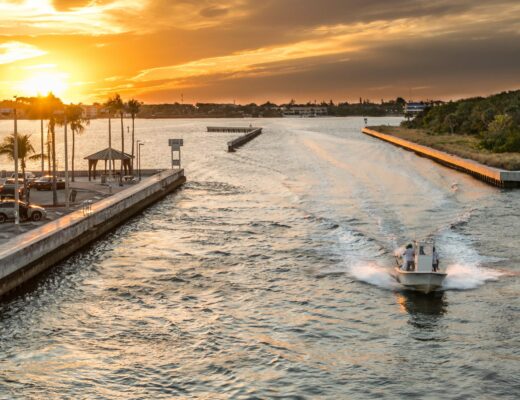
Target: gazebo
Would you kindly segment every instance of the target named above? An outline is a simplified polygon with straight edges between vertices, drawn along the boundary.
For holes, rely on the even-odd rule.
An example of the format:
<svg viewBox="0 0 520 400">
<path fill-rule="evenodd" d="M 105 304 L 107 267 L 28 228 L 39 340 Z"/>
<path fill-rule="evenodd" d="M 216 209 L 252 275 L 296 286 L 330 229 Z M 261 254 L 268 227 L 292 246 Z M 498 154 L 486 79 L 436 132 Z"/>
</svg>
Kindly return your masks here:
<svg viewBox="0 0 520 400">
<path fill-rule="evenodd" d="M 112 170 L 114 173 L 118 173 L 115 168 L 115 160 L 119 160 L 122 164 L 125 176 L 126 174 L 131 173 L 132 167 L 132 156 L 126 153 L 110 148 L 105 149 L 97 152 L 84 158 L 84 159 L 88 160 L 89 182 L 91 178 L 96 179 L 96 169 L 98 161 L 103 160 L 105 161 L 104 168 L 104 173 L 107 174 L 107 162 L 112 161 Z"/>
</svg>

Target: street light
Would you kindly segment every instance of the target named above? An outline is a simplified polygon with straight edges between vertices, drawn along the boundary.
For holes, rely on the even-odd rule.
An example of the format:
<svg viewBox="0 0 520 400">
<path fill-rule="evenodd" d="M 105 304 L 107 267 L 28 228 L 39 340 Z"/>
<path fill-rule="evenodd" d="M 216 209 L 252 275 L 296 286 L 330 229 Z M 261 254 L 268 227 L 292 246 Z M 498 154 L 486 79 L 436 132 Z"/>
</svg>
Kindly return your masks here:
<svg viewBox="0 0 520 400">
<path fill-rule="evenodd" d="M 140 182 L 141 180 L 141 146 L 142 146 L 145 144 L 137 140 L 138 144 L 138 178 Z"/>
<path fill-rule="evenodd" d="M 14 120 L 14 131 L 13 156 L 15 165 L 14 168 L 14 175 L 15 177 L 14 182 L 15 210 L 14 208 L 15 220 L 15 225 L 19 225 L 20 221 L 19 210 L 19 192 L 18 169 L 18 140 L 17 117 L 17 112 L 16 107 L 4 109 L 3 108 L 2 113 L 8 115 L 12 113 Z M 15 99 L 16 102 L 16 96 Z"/>
</svg>

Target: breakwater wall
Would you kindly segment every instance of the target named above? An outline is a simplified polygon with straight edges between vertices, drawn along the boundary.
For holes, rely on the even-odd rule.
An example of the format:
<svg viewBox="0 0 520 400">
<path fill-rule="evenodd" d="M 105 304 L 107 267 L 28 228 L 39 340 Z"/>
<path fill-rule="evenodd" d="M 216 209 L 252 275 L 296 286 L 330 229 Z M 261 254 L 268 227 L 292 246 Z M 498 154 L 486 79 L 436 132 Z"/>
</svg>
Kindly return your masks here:
<svg viewBox="0 0 520 400">
<path fill-rule="evenodd" d="M 246 133 L 250 132 L 254 130 L 260 129 L 262 128 L 250 127 L 224 127 L 208 126 L 207 128 L 207 132 L 215 132 L 236 133 Z"/>
<path fill-rule="evenodd" d="M 147 178 L 141 182 L 98 202 L 92 204 L 91 209 L 87 212 L 79 210 L 15 237 L 0 246 L 0 296 L 21 285 L 95 239 L 99 237 L 150 205 L 173 191 L 185 182 L 184 170 L 166 170 Z"/>
<path fill-rule="evenodd" d="M 238 138 L 232 140 L 227 143 L 228 147 L 228 152 L 234 152 L 236 148 L 241 146 L 250 141 L 262 133 L 262 128 L 254 127 L 212 127 L 208 126 L 207 129 L 208 132 L 215 132 L 238 133 L 246 133 Z"/>
<path fill-rule="evenodd" d="M 419 155 L 433 160 L 448 167 L 467 173 L 482 181 L 495 186 L 505 188 L 509 188 L 520 187 L 520 171 L 508 171 L 484 165 L 472 160 L 463 158 L 456 156 L 402 139 L 391 135 L 382 133 L 365 127 L 362 132 L 368 135 L 385 141 L 410 151 L 412 151 Z"/>
</svg>

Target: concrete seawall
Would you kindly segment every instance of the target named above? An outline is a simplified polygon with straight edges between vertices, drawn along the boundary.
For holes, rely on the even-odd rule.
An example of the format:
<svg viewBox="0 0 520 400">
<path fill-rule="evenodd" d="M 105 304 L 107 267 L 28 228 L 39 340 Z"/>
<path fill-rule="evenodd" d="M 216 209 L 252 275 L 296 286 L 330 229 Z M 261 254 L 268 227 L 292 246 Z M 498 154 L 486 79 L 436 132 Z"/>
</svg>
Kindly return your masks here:
<svg viewBox="0 0 520 400">
<path fill-rule="evenodd" d="M 508 171 L 484 165 L 472 160 L 459 157 L 396 137 L 392 135 L 385 134 L 365 127 L 362 132 L 368 135 L 385 141 L 413 152 L 421 156 L 426 157 L 451 168 L 467 173 L 489 184 L 500 187 L 507 188 L 520 187 L 520 171 Z"/>
<path fill-rule="evenodd" d="M 80 210 L 48 223 L 38 228 L 17 236 L 0 246 L 0 296 L 21 285 L 53 265 L 120 224 L 132 216 L 176 189 L 186 181 L 184 170 L 166 170 L 152 176 L 129 188 L 93 204 L 90 212 L 86 215 Z"/>
<path fill-rule="evenodd" d="M 262 128 L 252 128 L 255 130 L 250 131 L 244 135 L 237 138 L 227 143 L 228 147 L 228 151 L 231 152 L 235 151 L 235 149 L 241 146 L 250 141 L 261 134 L 262 132 Z"/>
<path fill-rule="evenodd" d="M 208 126 L 207 129 L 208 132 L 215 132 L 238 133 L 245 133 L 245 134 L 227 143 L 228 147 L 228 152 L 234 152 L 236 148 L 240 147 L 253 139 L 262 133 L 262 128 L 254 127 L 222 127 Z"/>
</svg>

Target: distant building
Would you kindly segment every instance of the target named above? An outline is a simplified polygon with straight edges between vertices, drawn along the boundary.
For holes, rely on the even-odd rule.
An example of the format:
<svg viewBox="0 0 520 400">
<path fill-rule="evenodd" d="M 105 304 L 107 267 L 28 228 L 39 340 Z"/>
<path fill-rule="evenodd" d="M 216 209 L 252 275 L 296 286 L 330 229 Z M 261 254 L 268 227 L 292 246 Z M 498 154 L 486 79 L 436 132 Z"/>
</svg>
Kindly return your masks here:
<svg viewBox="0 0 520 400">
<path fill-rule="evenodd" d="M 313 117 L 324 116 L 328 115 L 328 111 L 327 107 L 323 106 L 286 106 L 282 111 L 284 116 L 292 116 L 309 117 Z"/>
<path fill-rule="evenodd" d="M 425 110 L 428 105 L 429 104 L 413 102 L 410 102 L 405 104 L 404 113 L 414 115 L 419 113 Z"/>
<path fill-rule="evenodd" d="M 94 105 L 82 105 L 83 112 L 83 116 L 84 118 L 93 119 L 98 117 L 98 107 Z"/>
</svg>

